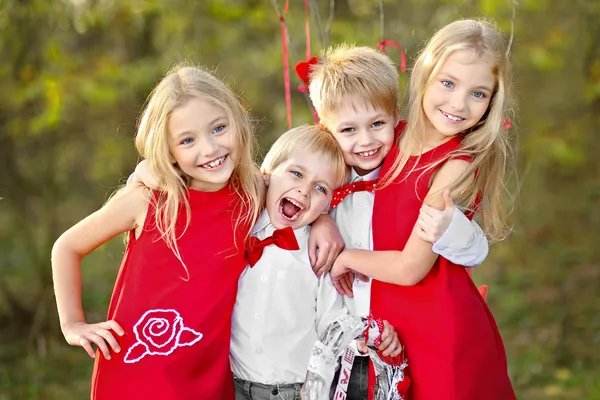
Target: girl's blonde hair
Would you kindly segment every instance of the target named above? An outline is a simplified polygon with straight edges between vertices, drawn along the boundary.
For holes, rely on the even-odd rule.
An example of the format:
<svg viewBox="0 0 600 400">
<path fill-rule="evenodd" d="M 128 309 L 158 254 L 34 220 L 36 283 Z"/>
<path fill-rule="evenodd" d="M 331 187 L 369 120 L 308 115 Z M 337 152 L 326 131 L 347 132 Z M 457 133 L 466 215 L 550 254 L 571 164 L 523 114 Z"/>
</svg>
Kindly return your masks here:
<svg viewBox="0 0 600 400">
<path fill-rule="evenodd" d="M 488 21 L 460 20 L 449 24 L 435 33 L 417 59 L 410 77 L 408 111 L 408 124 L 400 142 L 400 155 L 384 178 L 383 187 L 388 185 L 400 175 L 411 154 L 421 154 L 424 142 L 424 138 L 429 122 L 423 109 L 423 99 L 428 86 L 433 83 L 445 61 L 457 51 L 470 51 L 473 55 L 489 64 L 497 82 L 487 110 L 481 120 L 471 128 L 461 134 L 463 138 L 460 147 L 446 158 L 425 168 L 428 170 L 435 167 L 449 158 L 463 155 L 472 158 L 469 168 L 450 188 L 454 189 L 475 178 L 458 196 L 457 203 L 469 207 L 479 203 L 477 211 L 488 237 L 491 241 L 503 239 L 506 233 L 505 211 L 502 205 L 502 193 L 505 186 L 505 173 L 510 152 L 510 147 L 507 131 L 503 126 L 504 120 L 511 107 L 511 69 L 508 57 L 506 42 L 498 30 Z"/>
<path fill-rule="evenodd" d="M 305 125 L 294 128 L 282 134 L 272 146 L 266 155 L 261 168 L 261 173 L 266 174 L 271 174 L 279 165 L 288 160 L 294 155 L 299 153 L 322 154 L 328 157 L 336 179 L 336 187 L 340 186 L 346 183 L 349 175 L 348 168 L 344 159 L 342 151 L 338 143 L 335 139 L 332 134 L 319 124 L 315 125 Z"/>
<path fill-rule="evenodd" d="M 235 207 L 241 211 L 241 219 L 237 220 L 234 228 L 248 226 L 248 235 L 259 214 L 262 203 L 259 184 L 260 175 L 253 158 L 255 146 L 253 128 L 247 111 L 233 92 L 222 82 L 208 72 L 198 67 L 182 65 L 177 65 L 167 73 L 161 81 L 152 91 L 139 121 L 135 142 L 136 148 L 140 155 L 148 161 L 152 171 L 158 182 L 158 195 L 155 201 L 155 225 L 163 238 L 185 267 L 177 245 L 176 221 L 182 204 L 186 211 L 186 230 L 189 223 L 191 211 L 186 195 L 189 179 L 173 160 L 169 146 L 168 121 L 173 111 L 193 98 L 205 100 L 223 109 L 227 116 L 233 138 L 236 165 L 230 179 L 230 183 L 238 196 Z"/>
</svg>

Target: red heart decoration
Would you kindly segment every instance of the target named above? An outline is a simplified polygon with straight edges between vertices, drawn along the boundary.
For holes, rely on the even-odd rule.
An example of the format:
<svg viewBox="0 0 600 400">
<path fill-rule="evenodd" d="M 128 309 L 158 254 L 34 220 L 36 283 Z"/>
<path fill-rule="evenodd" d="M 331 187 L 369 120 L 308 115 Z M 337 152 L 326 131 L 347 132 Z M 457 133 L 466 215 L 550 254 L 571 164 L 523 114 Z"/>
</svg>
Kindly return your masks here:
<svg viewBox="0 0 600 400">
<path fill-rule="evenodd" d="M 397 383 L 397 387 L 398 393 L 402 395 L 404 397 L 406 396 L 411 383 L 411 378 L 406 375 L 405 375 L 403 380 Z"/>
<path fill-rule="evenodd" d="M 487 298 L 488 292 L 488 285 L 482 285 L 478 287 L 478 290 L 484 300 L 484 302 Z"/>
<path fill-rule="evenodd" d="M 295 67 L 296 73 L 301 80 L 308 86 L 310 81 L 309 78 L 311 66 L 319 63 L 318 57 L 314 56 L 309 59 L 309 60 L 298 62 Z"/>
</svg>

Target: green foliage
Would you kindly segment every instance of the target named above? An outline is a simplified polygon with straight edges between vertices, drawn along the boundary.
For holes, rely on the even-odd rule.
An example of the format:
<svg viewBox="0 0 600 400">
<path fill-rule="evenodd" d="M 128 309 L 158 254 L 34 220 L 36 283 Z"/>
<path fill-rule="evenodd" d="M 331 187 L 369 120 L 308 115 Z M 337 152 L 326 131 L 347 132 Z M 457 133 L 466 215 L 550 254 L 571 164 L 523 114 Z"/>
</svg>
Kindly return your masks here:
<svg viewBox="0 0 600 400">
<path fill-rule="evenodd" d="M 185 60 L 213 68 L 240 93 L 258 118 L 260 144 L 265 149 L 286 127 L 279 21 L 270 1 L 247 0 L 165 1 L 150 0 L 102 1 L 4 0 L 0 2 L 0 81 L 3 89 L 0 104 L 0 399 L 80 399 L 88 396 L 92 362 L 82 350 L 68 347 L 61 335 L 54 304 L 49 259 L 51 246 L 60 233 L 101 205 L 132 170 L 138 159 L 132 143 L 136 121 L 147 94 L 171 64 Z M 600 399 L 600 353 L 594 349 L 600 340 L 600 303 L 595 299 L 600 280 L 600 257 L 596 234 L 600 227 L 600 137 L 597 133 L 600 120 L 600 0 L 577 0 L 563 3 L 538 0 L 520 0 L 512 56 L 515 67 L 517 104 L 518 201 L 512 216 L 515 228 L 508 240 L 493 246 L 489 260 L 474 272 L 477 283 L 490 283 L 489 303 L 505 339 L 512 378 L 520 399 Z M 503 29 L 510 31 L 512 2 L 503 0 L 385 0 L 386 38 L 399 42 L 407 51 L 409 63 L 423 42 L 440 26 L 456 18 L 485 15 L 496 20 Z M 115 239 L 84 260 L 84 303 L 89 321 L 103 320 L 122 252 L 122 241 Z M 333 43 L 345 41 L 374 46 L 381 38 L 378 1 L 338 0 L 329 40 Z M 290 65 L 304 58 L 304 3 L 293 1 L 286 17 L 290 34 Z M 292 92 L 294 125 L 313 121 L 304 94 Z M 325 45 L 312 17 L 312 54 Z M 323 27 L 327 25 L 329 1 L 319 0 L 318 4 Z M 300 83 L 291 70 L 292 90 Z"/>
</svg>

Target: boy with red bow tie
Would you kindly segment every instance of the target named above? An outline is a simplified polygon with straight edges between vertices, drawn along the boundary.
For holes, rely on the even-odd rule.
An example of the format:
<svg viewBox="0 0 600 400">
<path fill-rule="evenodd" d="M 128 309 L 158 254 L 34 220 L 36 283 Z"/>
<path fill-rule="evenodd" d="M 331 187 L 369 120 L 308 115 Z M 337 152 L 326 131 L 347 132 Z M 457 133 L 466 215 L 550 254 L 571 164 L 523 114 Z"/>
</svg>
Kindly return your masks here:
<svg viewBox="0 0 600 400">
<path fill-rule="evenodd" d="M 337 317 L 345 313 L 341 296 L 325 305 L 321 303 L 318 294 L 325 277 L 318 278 L 312 270 L 308 255 L 307 244 L 311 224 L 320 215 L 328 212 L 334 190 L 347 181 L 347 167 L 338 144 L 328 132 L 317 125 L 297 127 L 285 133 L 275 142 L 266 156 L 261 169 L 267 185 L 266 207 L 254 227 L 247 249 L 249 265 L 239 278 L 238 293 L 232 319 L 232 333 L 230 359 L 235 383 L 236 399 L 298 398 L 312 348 L 320 333 Z M 398 338 L 388 330 L 384 348 Z"/>
<path fill-rule="evenodd" d="M 389 57 L 371 48 L 343 45 L 327 50 L 311 69 L 309 91 L 312 102 L 323 124 L 332 134 L 341 147 L 345 161 L 351 169 L 350 183 L 339 188 L 333 195 L 330 215 L 334 218 L 348 249 L 373 250 L 371 219 L 379 175 L 383 162 L 405 126 L 406 121 L 399 120 L 398 95 L 398 71 Z M 446 195 L 446 209 L 440 210 L 424 204 L 419 219 L 421 238 L 432 243 L 434 252 L 459 265 L 474 267 L 482 263 L 488 252 L 488 242 L 479 225 L 471 221 L 454 205 L 450 196 Z M 336 377 L 331 392 L 337 391 L 336 397 L 357 400 L 367 399 L 367 383 L 368 357 L 363 356 L 367 349 L 358 350 L 355 346 L 355 357 L 346 368 L 351 370 L 350 381 L 347 387 L 338 386 Z M 353 292 L 353 299 L 344 295 L 344 304 L 350 313 L 367 317 L 370 307 L 370 278 L 357 275 L 353 282 L 346 282 L 347 290 Z M 340 301 L 327 285 L 322 285 L 319 297 L 324 304 Z M 382 355 L 387 355 L 396 349 L 389 347 Z M 411 306 L 399 304 L 399 307 Z M 359 348 L 364 346 L 357 342 Z"/>
</svg>

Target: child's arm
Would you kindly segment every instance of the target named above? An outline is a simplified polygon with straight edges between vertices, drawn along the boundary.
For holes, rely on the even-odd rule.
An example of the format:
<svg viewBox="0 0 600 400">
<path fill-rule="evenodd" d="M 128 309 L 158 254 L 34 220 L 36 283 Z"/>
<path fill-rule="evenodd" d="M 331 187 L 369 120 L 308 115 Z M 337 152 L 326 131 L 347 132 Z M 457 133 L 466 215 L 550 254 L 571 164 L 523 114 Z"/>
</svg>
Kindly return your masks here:
<svg viewBox="0 0 600 400">
<path fill-rule="evenodd" d="M 324 214 L 318 217 L 312 224 L 308 242 L 309 258 L 314 271 L 317 277 L 321 277 L 323 273 L 328 272 L 332 267 L 335 260 L 345 247 L 345 243 L 332 217 L 328 215 Z"/>
<path fill-rule="evenodd" d="M 82 258 L 104 243 L 119 234 L 134 229 L 141 230 L 148 205 L 147 190 L 141 187 L 128 186 L 103 207 L 81 221 L 61 235 L 54 245 L 52 251 L 52 268 L 55 294 L 61 328 L 66 340 L 70 345 L 83 347 L 91 357 L 95 358 L 92 342 L 98 346 L 106 358 L 110 360 L 110 353 L 107 344 L 116 352 L 121 351 L 111 331 L 121 336 L 125 333 L 116 321 L 110 321 L 94 324 L 87 324 L 85 318 L 82 306 L 81 291 L 81 274 L 80 263 Z"/>
<path fill-rule="evenodd" d="M 445 190 L 443 195 L 444 203 L 444 208 L 440 209 L 424 204 L 421 209 L 418 220 L 419 228 L 418 233 L 420 238 L 433 244 L 433 251 L 456 264 L 468 267 L 474 267 L 480 265 L 488 255 L 489 249 L 489 243 L 480 226 L 473 220 L 469 220 L 454 203 L 449 190 Z"/>
<path fill-rule="evenodd" d="M 358 272 L 384 282 L 406 286 L 414 285 L 424 278 L 439 256 L 432 251 L 431 243 L 425 241 L 420 238 L 418 233 L 419 227 L 416 223 L 403 251 L 382 251 L 348 250 L 342 253 L 336 260 L 330 274 L 335 285 L 340 293 L 348 293 L 352 289 L 342 285 L 344 276 L 353 271 Z M 467 169 L 469 165 L 467 161 L 454 159 L 446 162 L 440 169 L 435 176 L 425 202 L 435 207 L 443 208 L 443 201 L 441 192 L 458 180 Z M 464 189 L 469 181 L 457 188 L 456 193 Z"/>
</svg>

